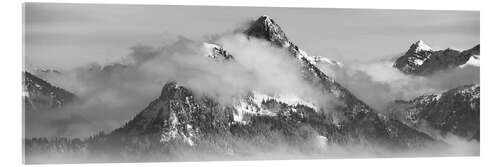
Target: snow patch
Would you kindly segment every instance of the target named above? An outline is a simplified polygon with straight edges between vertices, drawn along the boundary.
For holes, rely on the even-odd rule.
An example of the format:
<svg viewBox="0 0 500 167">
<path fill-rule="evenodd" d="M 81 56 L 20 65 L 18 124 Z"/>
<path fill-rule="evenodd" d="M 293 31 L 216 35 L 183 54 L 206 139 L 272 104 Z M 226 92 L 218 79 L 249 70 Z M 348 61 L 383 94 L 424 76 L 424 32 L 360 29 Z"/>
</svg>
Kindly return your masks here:
<svg viewBox="0 0 500 167">
<path fill-rule="evenodd" d="M 179 130 L 179 126 L 182 126 L 179 121 L 175 113 L 171 111 L 170 116 L 171 117 L 167 120 L 163 120 L 163 126 L 161 131 L 162 131 L 160 139 L 161 144 L 162 143 L 166 143 L 172 140 L 176 139 L 180 139 L 185 143 L 186 143 L 191 146 L 194 146 L 194 142 L 192 138 L 195 136 L 194 131 L 192 125 L 189 124 L 185 125 L 186 131 L 187 129 L 187 134 L 185 134 L 180 131 Z"/>
<path fill-rule="evenodd" d="M 281 102 L 287 104 L 291 106 L 303 105 L 311 108 L 315 110 L 316 112 L 318 109 L 318 107 L 313 103 L 309 101 L 303 99 L 295 95 L 291 94 L 280 94 L 272 96 L 267 95 L 262 93 L 256 92 L 254 90 L 253 94 L 253 98 L 255 103 L 260 105 L 264 100 L 270 100 L 272 99 L 278 102 Z"/>
<path fill-rule="evenodd" d="M 417 45 L 417 49 L 416 47 L 415 52 L 426 51 L 432 51 L 432 48 L 426 44 L 421 40 L 417 41 L 415 44 Z"/>
<path fill-rule="evenodd" d="M 295 107 L 299 105 L 303 105 L 313 109 L 313 110 L 318 111 L 318 107 L 313 103 L 309 101 L 303 99 L 295 95 L 289 94 L 283 94 L 271 96 L 260 92 L 252 91 L 250 97 L 237 100 L 234 101 L 233 106 L 235 110 L 233 114 L 233 120 L 237 122 L 245 124 L 248 123 L 244 119 L 245 115 L 256 115 L 275 116 L 278 114 L 274 111 L 271 111 L 266 109 L 262 106 L 262 102 L 270 100 L 275 100 L 273 101 L 284 103 L 290 106 Z"/>
<path fill-rule="evenodd" d="M 217 48 L 221 48 L 217 45 L 208 43 L 203 43 L 203 45 L 205 53 L 206 56 L 211 58 L 215 58 L 214 49 Z"/>
<path fill-rule="evenodd" d="M 424 65 L 422 64 L 426 61 L 422 59 L 413 59 L 412 63 L 413 61 L 413 64 L 415 64 L 419 66 Z"/>
<path fill-rule="evenodd" d="M 465 68 L 463 67 L 469 66 L 480 67 L 480 59 L 478 55 L 474 55 L 470 57 L 468 61 L 464 64 L 459 66 L 461 68 Z"/>
</svg>

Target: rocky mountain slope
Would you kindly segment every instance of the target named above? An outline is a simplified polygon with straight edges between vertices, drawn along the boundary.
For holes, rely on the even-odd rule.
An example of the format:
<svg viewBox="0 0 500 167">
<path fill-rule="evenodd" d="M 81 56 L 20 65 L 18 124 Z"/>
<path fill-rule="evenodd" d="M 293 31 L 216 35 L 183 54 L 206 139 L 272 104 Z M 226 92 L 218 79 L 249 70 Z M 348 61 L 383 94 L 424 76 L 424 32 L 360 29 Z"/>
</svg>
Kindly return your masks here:
<svg viewBox="0 0 500 167">
<path fill-rule="evenodd" d="M 443 93 L 420 96 L 408 101 L 396 101 L 390 105 L 389 110 L 393 115 L 395 117 L 416 128 L 437 130 L 439 135 L 446 135 L 447 132 L 467 139 L 472 139 L 479 140 L 480 128 L 480 86 L 476 84 L 463 86 L 449 90 Z M 434 133 L 431 131 L 427 130 L 428 133 Z"/>
<path fill-rule="evenodd" d="M 417 75 L 428 75 L 433 73 L 437 71 L 446 70 L 458 67 L 465 64 L 469 61 L 479 61 L 480 49 L 480 44 L 468 50 L 460 51 L 448 48 L 449 49 L 434 51 L 431 47 L 427 45 L 422 41 L 417 41 L 416 43 L 412 44 L 408 51 L 402 56 L 398 58 L 395 62 L 393 66 L 402 72 L 406 74 Z"/>
<path fill-rule="evenodd" d="M 72 93 L 63 89 L 53 85 L 34 75 L 28 72 L 23 72 L 23 96 L 24 106 L 26 111 L 37 111 L 60 108 L 69 103 L 73 102 L 77 97 Z"/>
<path fill-rule="evenodd" d="M 373 109 L 357 98 L 339 83 L 334 81 L 316 66 L 316 56 L 310 56 L 291 41 L 289 41 L 285 34 L 278 24 L 274 20 L 267 16 L 262 16 L 254 22 L 250 28 L 244 32 L 249 36 L 267 40 L 274 45 L 288 50 L 291 56 L 294 57 L 300 61 L 303 69 L 303 78 L 308 81 L 313 85 L 322 88 L 324 92 L 332 95 L 342 101 L 343 105 L 339 106 L 335 106 L 336 110 L 341 111 L 347 119 L 344 123 L 348 127 L 354 129 L 362 129 L 367 131 L 362 132 L 366 135 L 390 138 L 391 130 L 389 127 L 406 129 L 405 125 L 400 125 L 398 121 L 388 119 L 382 115 L 375 113 Z M 412 135 L 418 136 L 419 133 L 415 131 Z M 399 140 L 403 139 L 405 135 L 393 135 L 402 137 Z M 394 139 L 386 139 L 386 141 L 390 141 Z M 408 133 L 412 133 L 410 129 Z"/>
<path fill-rule="evenodd" d="M 276 22 L 268 16 L 261 16 L 244 33 L 250 38 L 260 38 L 268 41 L 275 47 L 287 50 L 290 56 L 300 62 L 302 70 L 302 77 L 312 85 L 319 88 L 326 94 L 333 96 L 331 109 L 336 111 L 330 112 L 320 108 L 299 97 L 292 98 L 280 95 L 268 95 L 250 90 L 247 96 L 237 99 L 233 105 L 226 105 L 220 104 L 211 97 L 201 96 L 195 96 L 192 91 L 182 85 L 175 82 L 170 82 L 165 85 L 160 96 L 124 126 L 97 140 L 98 149 L 109 150 L 127 145 L 135 147 L 158 145 L 166 147 L 182 145 L 199 150 L 217 150 L 222 154 L 245 154 L 246 149 L 240 147 L 242 142 L 249 144 L 260 149 L 272 149 L 275 144 L 281 144 L 297 146 L 302 150 L 317 149 L 316 145 L 337 144 L 357 144 L 370 145 L 387 149 L 400 149 L 417 148 L 436 141 L 427 135 L 411 128 L 399 121 L 377 113 L 338 83 L 334 81 L 317 67 L 318 57 L 308 55 L 289 40 Z M 226 61 L 239 61 L 218 46 L 210 44 L 208 48 L 213 51 L 208 57 L 217 60 L 221 58 Z M 343 117 L 341 122 L 333 121 L 334 117 Z"/>
</svg>

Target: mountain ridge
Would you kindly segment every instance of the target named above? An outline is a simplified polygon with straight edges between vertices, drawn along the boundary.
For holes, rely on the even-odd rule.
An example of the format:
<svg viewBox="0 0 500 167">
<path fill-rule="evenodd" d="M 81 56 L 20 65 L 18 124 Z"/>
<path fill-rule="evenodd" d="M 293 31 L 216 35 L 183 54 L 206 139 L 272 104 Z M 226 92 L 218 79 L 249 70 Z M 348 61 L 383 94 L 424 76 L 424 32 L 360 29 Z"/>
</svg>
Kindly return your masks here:
<svg viewBox="0 0 500 167">
<path fill-rule="evenodd" d="M 426 45 L 423 41 L 419 40 L 411 45 L 410 47 L 404 55 L 400 57 L 394 62 L 393 67 L 406 74 L 423 76 L 432 74 L 433 73 L 439 71 L 447 70 L 459 67 L 467 63 L 471 59 L 478 59 L 480 54 L 480 46 L 479 44 L 471 48 L 466 50 L 460 51 L 453 49 L 448 48 L 444 50 L 440 50 L 434 51 L 430 46 Z"/>
<path fill-rule="evenodd" d="M 66 90 L 53 85 L 46 81 L 34 75 L 29 72 L 25 71 L 23 74 L 23 100 L 26 111 L 34 111 L 54 109 L 62 108 L 63 106 L 73 102 L 77 99 L 76 95 Z"/>
<path fill-rule="evenodd" d="M 421 143 L 435 141 L 427 135 L 414 130 L 395 120 L 390 119 L 377 113 L 367 105 L 353 95 L 345 88 L 333 81 L 310 61 L 306 58 L 307 54 L 299 49 L 297 46 L 287 39 L 284 33 L 274 20 L 267 16 L 262 16 L 254 23 L 258 26 L 250 26 L 249 30 L 245 31 L 249 37 L 262 38 L 274 44 L 275 47 L 282 48 L 288 50 L 291 56 L 296 58 L 301 64 L 303 70 L 302 74 L 304 79 L 309 81 L 313 85 L 320 86 L 326 93 L 331 94 L 345 102 L 345 106 L 336 106 L 336 110 L 340 110 L 348 120 L 336 125 L 333 121 L 324 125 L 320 124 L 317 128 L 324 129 L 327 127 L 334 128 L 328 132 L 321 132 L 329 141 L 338 140 L 348 140 L 348 138 L 356 138 L 357 142 L 361 142 L 376 143 L 381 145 L 406 148 L 407 147 L 419 147 Z M 316 118 L 321 113 L 308 106 L 287 104 L 273 99 L 267 102 L 272 108 L 277 109 L 276 115 L 272 116 L 266 114 L 262 115 L 266 110 L 262 107 L 257 106 L 263 105 L 265 101 L 259 102 L 243 101 L 244 106 L 222 106 L 208 97 L 193 97 L 190 91 L 179 85 L 168 82 L 165 86 L 160 97 L 154 101 L 130 123 L 116 131 L 112 134 L 127 133 L 134 130 L 123 130 L 126 129 L 135 129 L 129 125 L 139 124 L 138 127 L 154 127 L 157 138 L 161 136 L 172 136 L 169 132 L 165 133 L 160 133 L 161 129 L 165 128 L 174 131 L 181 129 L 185 133 L 174 136 L 183 136 L 185 141 L 193 141 L 193 139 L 186 139 L 191 134 L 198 131 L 205 132 L 206 130 L 195 130 L 202 127 L 191 124 L 194 122 L 207 122 L 198 120 L 194 115 L 204 113 L 200 115 L 212 115 L 213 118 L 219 118 L 224 121 L 215 120 L 223 125 L 217 126 L 221 129 L 211 130 L 207 131 L 224 131 L 221 133 L 228 133 L 227 130 L 236 125 L 241 128 L 245 129 L 255 124 L 251 122 L 247 124 L 235 121 L 235 112 L 241 107 L 247 111 L 242 113 L 251 116 L 246 118 L 252 120 L 258 118 L 275 119 L 281 115 L 286 120 L 294 121 L 301 120 L 306 122 L 311 120 L 305 119 L 303 115 L 309 115 Z M 211 110 L 211 112 L 205 112 L 199 110 L 201 105 L 204 110 Z M 224 114 L 213 117 L 212 112 Z M 211 105 L 218 106 L 215 112 L 214 108 L 206 107 Z M 136 121 L 142 118 L 148 118 L 144 121 Z M 247 110 L 256 106 L 256 110 Z M 151 123 L 153 119 L 158 121 L 155 123 Z M 198 98 L 206 100 L 195 100 L 193 100 Z M 140 133 L 145 133 L 147 128 Z M 252 115 L 254 111 L 258 115 Z M 256 32 L 265 33 L 260 35 Z M 231 132 L 230 134 L 239 133 L 237 132 Z M 287 115 L 293 117 L 288 119 Z M 329 120 L 321 117 L 319 119 Z M 144 116 L 144 114 L 149 115 L 149 117 Z M 188 119 L 190 123 L 185 123 Z M 420 139 L 416 143 L 415 139 Z M 163 94 L 167 92 L 171 94 Z M 172 122 L 176 122 L 174 126 Z M 136 122 L 143 122 L 144 124 Z"/>
<path fill-rule="evenodd" d="M 399 100 L 390 105 L 388 109 L 392 116 L 416 128 L 420 127 L 425 129 L 428 125 L 432 129 L 438 130 L 440 136 L 446 136 L 446 133 L 450 133 L 470 140 L 474 139 L 479 141 L 480 111 L 480 88 L 479 84 L 472 84 L 457 87 L 441 93 L 419 96 L 408 101 L 403 100 Z"/>
</svg>

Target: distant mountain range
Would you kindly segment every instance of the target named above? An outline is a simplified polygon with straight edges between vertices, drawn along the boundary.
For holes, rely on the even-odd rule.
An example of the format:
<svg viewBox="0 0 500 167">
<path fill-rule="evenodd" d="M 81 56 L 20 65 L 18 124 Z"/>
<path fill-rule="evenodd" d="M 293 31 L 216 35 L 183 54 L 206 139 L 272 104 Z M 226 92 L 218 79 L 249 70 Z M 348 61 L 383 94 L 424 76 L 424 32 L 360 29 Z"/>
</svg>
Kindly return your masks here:
<svg viewBox="0 0 500 167">
<path fill-rule="evenodd" d="M 428 75 L 438 71 L 449 70 L 458 67 L 467 63 L 473 63 L 479 61 L 480 49 L 480 44 L 468 50 L 460 51 L 448 48 L 449 49 L 435 51 L 421 40 L 411 45 L 407 52 L 396 60 L 393 66 L 402 72 L 406 74 L 415 75 Z"/>
</svg>

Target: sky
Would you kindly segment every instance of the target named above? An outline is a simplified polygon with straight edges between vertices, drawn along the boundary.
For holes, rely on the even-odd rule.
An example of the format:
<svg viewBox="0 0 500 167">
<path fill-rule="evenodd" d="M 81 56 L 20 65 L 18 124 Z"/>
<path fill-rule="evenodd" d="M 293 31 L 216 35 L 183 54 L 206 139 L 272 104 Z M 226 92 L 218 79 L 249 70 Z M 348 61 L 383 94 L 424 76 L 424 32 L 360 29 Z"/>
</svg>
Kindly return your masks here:
<svg viewBox="0 0 500 167">
<path fill-rule="evenodd" d="M 449 47 L 459 49 L 468 49 L 480 43 L 479 34 L 480 15 L 478 11 L 445 11 L 399 10 L 342 9 L 236 7 L 188 6 L 148 5 L 127 5 L 29 3 L 25 5 L 25 37 L 25 63 L 31 66 L 45 68 L 68 69 L 94 62 L 102 64 L 118 61 L 131 52 L 130 47 L 137 45 L 155 45 L 159 46 L 180 36 L 198 40 L 204 40 L 211 36 L 230 32 L 263 15 L 269 15 L 280 25 L 290 39 L 302 49 L 312 55 L 319 55 L 346 63 L 355 62 L 365 62 L 387 57 L 396 56 L 406 51 L 413 42 L 422 40 L 435 49 L 444 49 Z"/>
</svg>

